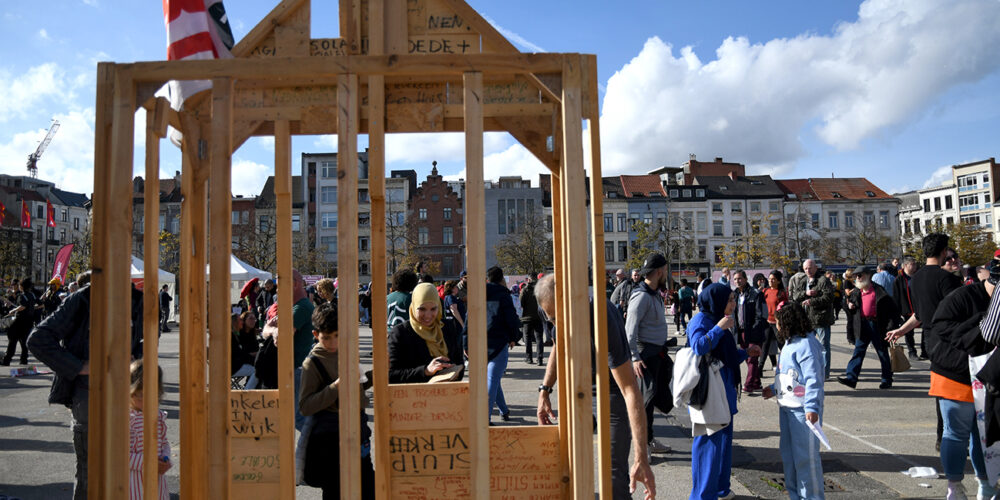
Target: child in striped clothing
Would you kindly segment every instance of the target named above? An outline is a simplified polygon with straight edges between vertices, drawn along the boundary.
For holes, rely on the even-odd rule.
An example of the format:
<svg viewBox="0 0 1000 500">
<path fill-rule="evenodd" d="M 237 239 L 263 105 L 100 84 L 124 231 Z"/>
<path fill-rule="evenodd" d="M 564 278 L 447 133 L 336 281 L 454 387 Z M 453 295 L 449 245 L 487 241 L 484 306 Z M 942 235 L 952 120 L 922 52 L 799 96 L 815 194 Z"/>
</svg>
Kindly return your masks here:
<svg viewBox="0 0 1000 500">
<path fill-rule="evenodd" d="M 143 432 L 144 426 L 143 399 L 143 364 L 141 358 L 131 363 L 131 378 L 130 423 L 129 491 L 131 500 L 143 500 Z M 166 482 L 163 476 L 171 466 L 169 459 L 170 449 L 166 434 L 166 415 L 165 411 L 159 411 L 157 431 L 158 448 L 157 452 L 158 462 L 158 498 L 165 500 L 169 499 L 169 494 Z M 157 389 L 159 397 L 163 395 L 162 369 L 158 367 L 158 385 Z"/>
</svg>

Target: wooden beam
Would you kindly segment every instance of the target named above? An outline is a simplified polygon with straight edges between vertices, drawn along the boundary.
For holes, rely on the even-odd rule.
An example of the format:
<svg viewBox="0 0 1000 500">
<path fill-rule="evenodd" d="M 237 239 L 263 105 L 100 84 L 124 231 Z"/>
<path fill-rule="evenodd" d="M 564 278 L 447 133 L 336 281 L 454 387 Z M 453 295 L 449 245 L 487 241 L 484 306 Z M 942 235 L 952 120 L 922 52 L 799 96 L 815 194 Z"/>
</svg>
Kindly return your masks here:
<svg viewBox="0 0 1000 500">
<path fill-rule="evenodd" d="M 250 52 L 268 37 L 274 33 L 274 27 L 281 24 L 287 17 L 295 13 L 298 9 L 304 5 L 309 6 L 309 0 L 282 0 L 270 13 L 257 23 L 255 27 L 236 44 L 231 51 L 234 57 L 239 58 L 245 58 L 250 55 Z"/>
<path fill-rule="evenodd" d="M 232 231 L 231 222 L 231 201 L 232 80 L 228 78 L 214 78 L 212 88 L 211 151 L 210 192 L 210 226 L 211 230 L 209 260 L 211 270 L 209 296 L 209 400 L 208 404 L 209 476 L 209 497 L 221 499 L 229 498 L 230 484 L 230 469 L 229 414 L 231 327 L 230 279 L 231 275 L 230 262 Z"/>
<path fill-rule="evenodd" d="M 555 306 L 556 318 L 550 318 L 556 324 L 555 343 L 551 356 L 557 356 L 557 379 L 558 417 L 561 469 L 566 479 L 563 490 L 563 497 L 569 498 L 571 470 L 570 452 L 571 444 L 569 439 L 573 410 L 570 398 L 568 397 L 570 385 L 568 353 L 568 330 L 562 326 L 567 324 L 565 304 L 566 297 L 562 280 L 566 273 L 565 264 L 565 239 L 562 221 L 563 207 L 560 176 L 558 172 L 554 172 L 551 177 L 554 263 L 554 272 L 556 276 L 555 297 Z"/>
<path fill-rule="evenodd" d="M 566 326 L 570 332 L 586 332 L 590 330 L 587 270 L 588 266 L 587 233 L 580 228 L 586 227 L 585 189 L 582 141 L 581 70 L 579 61 L 566 60 L 563 73 L 563 148 L 564 168 L 560 179 L 565 202 L 562 222 L 565 228 L 566 275 L 562 278 L 568 292 L 565 304 L 569 317 Z M 594 491 L 593 468 L 593 426 L 591 416 L 591 375 L 589 335 L 571 335 L 568 341 L 571 397 L 574 410 L 570 439 L 572 444 L 573 494 L 576 498 L 592 497 Z"/>
<path fill-rule="evenodd" d="M 207 184 L 202 176 L 195 172 L 208 170 L 198 151 L 203 136 L 200 123 L 187 112 L 180 112 L 183 129 L 181 193 L 180 271 L 178 284 L 180 311 L 179 340 L 180 388 L 180 477 L 182 498 L 208 498 L 207 433 L 207 414 L 205 385 L 206 353 L 206 292 Z"/>
<path fill-rule="evenodd" d="M 169 103 L 164 99 L 155 99 L 152 111 L 147 108 L 145 138 L 144 229 L 143 327 L 143 468 L 142 472 L 143 496 L 145 500 L 154 500 L 159 497 L 158 450 L 158 422 L 159 410 L 158 341 L 160 330 L 160 316 L 158 295 L 159 287 L 159 234 L 156 230 L 159 218 L 159 152 L 160 140 L 165 135 Z"/>
<path fill-rule="evenodd" d="M 471 472 L 471 490 L 473 498 L 488 498 L 490 494 L 489 443 L 488 428 L 490 408 L 485 404 L 488 400 L 487 379 L 486 336 L 485 218 L 484 167 L 482 99 L 483 92 L 482 73 L 471 72 L 464 75 L 465 140 L 466 169 L 470 188 L 466 190 L 466 207 L 467 267 L 469 271 L 468 304 L 469 360 L 470 432 L 469 453 Z"/>
<path fill-rule="evenodd" d="M 271 58 L 265 66 L 255 59 L 230 59 L 141 62 L 116 65 L 132 71 L 136 81 L 164 81 L 170 79 L 190 80 L 229 77 L 235 79 L 277 79 L 289 81 L 301 78 L 323 78 L 345 73 L 367 76 L 374 74 L 383 74 L 387 76 L 459 75 L 469 71 L 506 74 L 549 73 L 559 71 L 565 57 L 576 57 L 572 54 L 519 54 L 431 55 L 335 56 L 319 57 Z"/>
<path fill-rule="evenodd" d="M 338 83 L 338 186 L 338 287 L 342 290 L 356 291 L 358 287 L 358 165 L 357 142 L 359 121 L 358 76 L 353 74 L 343 74 Z M 341 381 L 339 393 L 341 492 L 341 498 L 361 498 L 360 439 L 360 391 L 358 323 L 358 293 L 343 293 L 338 297 L 339 357 L 339 377 Z"/>
<path fill-rule="evenodd" d="M 295 434 L 294 418 L 296 413 L 294 387 L 294 325 L 292 321 L 294 279 L 292 260 L 292 186 L 291 163 L 292 159 L 291 138 L 289 122 L 281 120 L 275 122 L 275 212 L 277 224 L 276 241 L 277 269 L 280 283 L 278 288 L 279 326 L 279 364 L 278 368 L 279 396 L 279 460 L 281 464 L 294 464 Z M 282 498 L 294 498 L 295 492 L 294 466 L 281 466 L 279 472 L 279 487 Z"/>
<path fill-rule="evenodd" d="M 590 203 L 591 207 L 592 277 L 594 299 L 593 318 L 596 359 L 601 360 L 607 359 L 607 311 L 603 300 L 606 296 L 606 278 L 604 253 L 603 198 L 599 119 L 599 103 L 593 97 L 588 104 L 590 108 L 588 124 L 591 168 L 589 174 Z M 598 435 L 598 487 L 601 498 L 612 498 L 610 448 L 609 371 L 601 368 L 596 370 Z M 591 96 L 597 96 L 596 56 L 582 56 L 583 83 L 588 89 Z"/>
<path fill-rule="evenodd" d="M 107 332 L 110 319 L 107 292 L 109 286 L 107 276 L 100 270 L 110 264 L 109 253 L 111 229 L 105 222 L 110 220 L 111 202 L 112 152 L 115 144 L 113 124 L 115 119 L 115 65 L 108 63 L 99 63 L 97 68 L 96 95 L 93 215 L 92 249 L 91 320 L 91 332 Z M 109 350 L 108 335 L 90 335 L 90 389 L 93 395 L 89 407 L 88 498 L 108 498 L 103 472 L 108 467 L 105 437 L 107 436 L 106 423 L 109 409 L 106 399 L 109 378 L 104 375 L 107 370 Z"/>
</svg>

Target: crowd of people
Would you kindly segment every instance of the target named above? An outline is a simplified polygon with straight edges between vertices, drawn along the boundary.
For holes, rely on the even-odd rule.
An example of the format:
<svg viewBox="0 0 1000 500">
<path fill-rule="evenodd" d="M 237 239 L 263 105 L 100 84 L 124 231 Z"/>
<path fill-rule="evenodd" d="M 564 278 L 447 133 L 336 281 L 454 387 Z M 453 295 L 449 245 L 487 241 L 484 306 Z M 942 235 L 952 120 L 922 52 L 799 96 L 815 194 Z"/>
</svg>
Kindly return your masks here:
<svg viewBox="0 0 1000 500">
<path fill-rule="evenodd" d="M 779 405 L 780 450 L 790 498 L 823 498 L 822 468 L 814 428 L 823 424 L 824 383 L 831 380 L 855 390 L 868 348 L 873 347 L 880 364 L 880 391 L 893 388 L 893 370 L 890 347 L 902 340 L 911 359 L 930 359 L 931 373 L 928 394 L 934 398 L 938 417 L 938 445 L 950 499 L 966 498 L 961 480 L 969 457 L 979 483 L 978 498 L 993 498 L 997 487 L 985 471 L 992 455 L 983 453 L 977 419 L 984 421 L 987 446 L 1000 439 L 1000 404 L 991 388 L 981 392 L 986 399 L 978 414 L 972 390 L 977 378 L 988 388 L 1000 386 L 1000 361 L 989 356 L 1000 342 L 1000 302 L 993 293 L 1000 276 L 1000 259 L 966 273 L 944 234 L 929 234 L 923 239 L 923 266 L 910 256 L 872 268 L 862 265 L 840 274 L 822 270 L 810 259 L 789 276 L 778 270 L 749 276 L 744 270 L 724 271 L 715 283 L 704 273 L 693 284 L 683 279 L 671 290 L 666 258 L 656 252 L 649 254 L 640 268 L 616 273 L 604 305 L 591 301 L 591 307 L 605 307 L 610 388 L 613 497 L 629 497 L 642 483 L 646 499 L 656 497 L 650 456 L 673 451 L 655 435 L 655 414 L 686 406 L 694 428 L 691 455 L 692 499 L 731 498 L 733 427 L 740 394 L 776 399 Z M 324 279 L 309 287 L 296 270 L 291 278 L 294 370 L 297 480 L 323 489 L 324 498 L 339 497 L 339 475 L 329 473 L 329 464 L 339 462 L 338 291 L 336 280 Z M 56 374 L 49 400 L 71 408 L 78 466 L 76 498 L 85 498 L 86 482 L 89 352 L 89 274 L 64 288 L 56 279 L 39 295 L 27 279 L 2 300 L 10 343 L 2 364 L 10 363 L 18 344 L 25 364 L 28 348 Z M 386 292 L 389 383 L 426 383 L 463 378 L 469 362 L 468 274 L 440 284 L 416 269 L 399 269 Z M 510 420 L 502 385 L 513 347 L 524 341 L 526 363 L 546 366 L 538 391 L 537 423 L 552 424 L 556 416 L 550 398 L 556 383 L 557 357 L 543 355 L 556 338 L 556 274 L 539 274 L 509 288 L 502 269 L 494 266 L 486 272 L 485 345 L 489 416 Z M 249 282 L 232 308 L 231 370 L 235 388 L 277 388 L 277 283 L 271 280 Z M 133 484 L 140 479 L 142 467 L 142 364 L 133 344 L 130 444 Z M 362 487 L 364 498 L 374 498 L 374 481 L 366 394 L 361 391 Z M 855 350 L 842 372 L 831 367 L 831 327 L 842 312 L 846 317 L 847 339 Z M 371 325 L 370 302 L 380 299 L 369 284 L 358 287 L 360 323 Z M 171 467 L 163 414 L 158 418 L 160 475 Z M 159 294 L 161 331 L 167 331 L 171 297 L 165 287 Z M 363 388 L 371 387 L 371 372 L 362 375 Z M 679 336 L 687 345 L 670 355 Z M 769 359 L 774 383 L 763 376 Z M 976 372 L 970 369 L 970 358 L 981 359 Z M 668 334 L 672 321 L 677 336 Z M 131 491 L 141 496 L 141 485 Z"/>
</svg>

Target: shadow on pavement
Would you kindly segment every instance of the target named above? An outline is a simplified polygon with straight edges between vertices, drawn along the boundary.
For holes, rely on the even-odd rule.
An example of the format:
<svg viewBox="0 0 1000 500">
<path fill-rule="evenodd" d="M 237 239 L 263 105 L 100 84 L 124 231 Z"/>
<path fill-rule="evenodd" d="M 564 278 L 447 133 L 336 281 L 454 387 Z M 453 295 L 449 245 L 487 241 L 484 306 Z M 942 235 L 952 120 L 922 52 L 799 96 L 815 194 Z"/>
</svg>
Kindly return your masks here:
<svg viewBox="0 0 1000 500">
<path fill-rule="evenodd" d="M 5 495 L 11 498 L 19 498 L 25 500 L 34 499 L 71 498 L 73 491 L 73 482 L 63 482 L 61 483 L 50 483 L 38 485 L 25 486 L 0 484 L 0 495 Z"/>
<path fill-rule="evenodd" d="M 41 421 L 24 419 L 24 418 L 0 415 L 0 428 L 22 426 L 58 427 L 69 428 L 65 423 L 53 421 Z"/>
<path fill-rule="evenodd" d="M 36 452 L 51 452 L 75 454 L 72 442 L 68 441 L 51 441 L 32 439 L 0 439 L 0 448 L 6 452 L 18 450 Z M 71 439 L 71 435 L 67 432 L 67 439 Z"/>
</svg>

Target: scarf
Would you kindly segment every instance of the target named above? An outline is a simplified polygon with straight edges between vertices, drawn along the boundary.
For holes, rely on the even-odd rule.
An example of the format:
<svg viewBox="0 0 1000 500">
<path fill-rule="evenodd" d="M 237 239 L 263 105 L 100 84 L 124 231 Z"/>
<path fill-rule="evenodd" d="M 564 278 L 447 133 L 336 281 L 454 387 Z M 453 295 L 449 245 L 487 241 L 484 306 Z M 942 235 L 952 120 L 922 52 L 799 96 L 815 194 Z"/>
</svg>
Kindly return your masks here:
<svg viewBox="0 0 1000 500">
<path fill-rule="evenodd" d="M 431 356 L 435 358 L 448 355 L 448 349 L 443 337 L 442 307 L 437 291 L 431 283 L 421 283 L 413 290 L 409 310 L 409 324 L 413 329 L 426 343 Z M 429 327 L 422 326 L 416 319 L 417 307 L 431 302 L 438 306 L 438 312 L 433 324 Z"/>
</svg>

